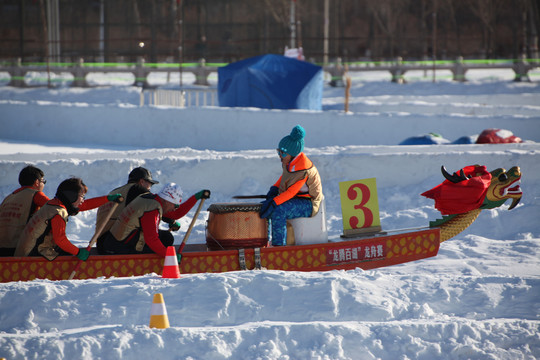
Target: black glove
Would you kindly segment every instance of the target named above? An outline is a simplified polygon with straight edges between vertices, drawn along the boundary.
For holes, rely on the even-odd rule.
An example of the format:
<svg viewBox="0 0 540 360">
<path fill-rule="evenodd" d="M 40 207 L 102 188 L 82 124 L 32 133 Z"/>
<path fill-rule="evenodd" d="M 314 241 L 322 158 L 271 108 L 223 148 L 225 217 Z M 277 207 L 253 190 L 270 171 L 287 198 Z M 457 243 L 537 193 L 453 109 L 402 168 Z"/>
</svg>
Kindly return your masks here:
<svg viewBox="0 0 540 360">
<path fill-rule="evenodd" d="M 275 186 L 271 186 L 267 194 L 266 195 L 266 199 L 272 199 L 279 194 L 279 188 Z"/>
<path fill-rule="evenodd" d="M 179 223 L 173 219 L 166 217 L 162 217 L 162 221 L 168 224 L 169 226 L 169 230 L 172 231 L 178 231 L 180 228 L 180 223 Z"/>
<path fill-rule="evenodd" d="M 270 199 L 263 202 L 262 205 L 260 212 L 260 218 L 264 218 L 263 219 L 270 217 L 274 211 L 277 205 L 276 204 L 274 200 L 270 200 Z"/>
</svg>

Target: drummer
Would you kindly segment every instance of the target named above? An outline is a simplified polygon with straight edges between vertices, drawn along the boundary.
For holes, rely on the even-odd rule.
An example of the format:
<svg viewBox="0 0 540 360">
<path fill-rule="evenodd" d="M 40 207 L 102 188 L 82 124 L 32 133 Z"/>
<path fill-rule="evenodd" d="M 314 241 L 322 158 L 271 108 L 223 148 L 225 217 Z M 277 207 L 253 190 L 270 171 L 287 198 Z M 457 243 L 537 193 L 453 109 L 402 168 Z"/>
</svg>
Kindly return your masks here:
<svg viewBox="0 0 540 360">
<path fill-rule="evenodd" d="M 296 125 L 289 134 L 280 140 L 277 151 L 282 164 L 283 173 L 275 184 L 271 186 L 262 205 L 260 212 L 260 217 L 269 219 L 271 224 L 272 242 L 273 247 L 286 245 L 286 220 L 302 217 L 312 217 L 317 214 L 323 197 L 321 179 L 318 171 L 309 158 L 303 153 L 305 132 L 303 127 Z"/>
</svg>

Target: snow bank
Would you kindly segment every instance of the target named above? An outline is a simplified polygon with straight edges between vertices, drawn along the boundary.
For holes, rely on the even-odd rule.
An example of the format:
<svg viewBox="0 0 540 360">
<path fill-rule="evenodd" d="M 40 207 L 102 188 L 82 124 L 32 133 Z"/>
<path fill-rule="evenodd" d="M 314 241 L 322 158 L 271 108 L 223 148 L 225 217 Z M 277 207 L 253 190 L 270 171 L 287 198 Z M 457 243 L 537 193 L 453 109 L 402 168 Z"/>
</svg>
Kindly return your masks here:
<svg viewBox="0 0 540 360">
<path fill-rule="evenodd" d="M 161 182 L 177 181 L 188 195 L 204 187 L 213 190 L 209 203 L 230 202 L 233 195 L 264 193 L 281 172 L 274 147 L 298 122 L 307 128 L 306 151 L 322 173 L 330 238 L 337 241 L 342 229 L 338 182 L 376 177 L 383 229 L 425 226 L 439 215 L 431 201 L 418 195 L 441 182 L 440 165 L 452 171 L 476 162 L 489 168 L 521 166 L 523 201 L 510 212 L 507 205 L 483 212 L 468 230 L 443 244 L 435 258 L 369 271 L 356 270 L 306 273 L 273 271 L 250 271 L 215 274 L 182 275 L 182 279 L 161 279 L 156 273 L 141 277 L 49 282 L 44 280 L 0 284 L 0 356 L 9 359 L 359 359 L 540 359 L 540 240 L 540 202 L 539 85 L 497 81 L 461 84 L 433 84 L 426 82 L 402 86 L 373 80 L 353 87 L 352 114 L 343 114 L 343 89 L 325 89 L 324 112 L 261 111 L 254 109 L 189 109 L 137 108 L 137 88 L 61 89 L 0 89 L 0 198 L 15 189 L 18 173 L 25 163 L 34 163 L 46 172 L 46 194 L 52 197 L 60 181 L 70 176 L 80 176 L 90 186 L 89 197 L 103 194 L 127 181 L 127 173 L 135 166 L 147 166 Z M 451 140 L 499 125 L 534 143 L 499 145 L 457 145 L 397 146 L 405 137 L 436 131 Z M 95 212 L 90 211 L 69 219 L 67 234 L 78 246 L 86 246 L 94 231 Z M 162 330 L 148 328 L 153 294 L 163 293 L 171 328 Z M 189 242 L 203 242 L 207 211 L 201 212 Z M 192 212 L 182 219 L 182 230 L 176 235 L 178 244 L 191 219 Z"/>
<path fill-rule="evenodd" d="M 508 129 L 524 140 L 540 142 L 538 94 L 540 90 L 536 84 L 499 82 L 484 84 L 461 84 L 449 83 L 427 84 L 422 82 L 404 85 L 381 82 L 370 82 L 352 89 L 350 113 L 343 113 L 344 90 L 340 88 L 326 89 L 322 111 L 289 111 L 224 108 L 195 108 L 139 107 L 140 88 L 133 88 L 61 89 L 45 93 L 43 89 L 24 89 L 8 90 L 0 87 L 0 96 L 2 137 L 17 140 L 72 144 L 90 144 L 106 146 L 132 146 L 152 148 L 185 147 L 201 150 L 233 151 L 274 148 L 285 131 L 300 123 L 308 132 L 307 147 L 363 145 L 397 145 L 406 138 L 434 132 L 453 142 L 463 136 L 477 135 L 486 128 Z M 31 97 L 38 96 L 38 101 Z"/>
<path fill-rule="evenodd" d="M 320 171 L 329 215 L 329 233 L 332 238 L 338 238 L 342 230 L 339 182 L 376 177 L 377 182 L 382 223 L 384 229 L 393 229 L 407 227 L 427 226 L 429 220 L 434 220 L 440 215 L 433 207 L 433 201 L 422 197 L 418 194 L 444 181 L 439 168 L 443 165 L 450 171 L 455 171 L 466 165 L 477 164 L 485 165 L 491 170 L 501 167 L 508 169 L 515 165 L 520 166 L 523 173 L 522 184 L 525 194 L 520 208 L 497 216 L 481 216 L 478 222 L 482 224 L 484 236 L 513 239 L 539 228 L 535 220 L 524 220 L 524 212 L 540 213 L 538 200 L 540 191 L 535 184 L 540 183 L 540 143 L 522 144 L 418 146 L 365 146 L 333 147 L 305 150 Z M 18 172 L 27 163 L 33 163 L 44 171 L 48 180 L 45 191 L 48 196 L 53 197 L 58 183 L 67 177 L 76 176 L 81 177 L 89 187 L 89 197 L 106 194 L 112 189 L 127 182 L 127 175 L 132 168 L 139 166 L 147 167 L 161 183 L 178 182 L 188 196 L 203 188 L 212 189 L 211 203 L 231 202 L 234 195 L 265 194 L 269 186 L 280 174 L 280 165 L 274 150 L 252 150 L 237 152 L 199 151 L 186 149 L 170 149 L 107 151 L 71 154 L 67 157 L 60 153 L 0 155 L 0 195 L 5 196 L 12 191 Z M 73 218 L 69 225 L 74 237 L 85 241 L 92 237 L 95 212 L 87 212 Z M 203 211 L 192 235 L 192 242 L 205 242 L 204 231 L 207 212 Z M 187 228 L 190 220 L 184 217 L 182 224 Z M 497 214 L 503 210 L 495 209 L 490 213 Z M 521 224 L 517 229 L 513 224 Z"/>
</svg>

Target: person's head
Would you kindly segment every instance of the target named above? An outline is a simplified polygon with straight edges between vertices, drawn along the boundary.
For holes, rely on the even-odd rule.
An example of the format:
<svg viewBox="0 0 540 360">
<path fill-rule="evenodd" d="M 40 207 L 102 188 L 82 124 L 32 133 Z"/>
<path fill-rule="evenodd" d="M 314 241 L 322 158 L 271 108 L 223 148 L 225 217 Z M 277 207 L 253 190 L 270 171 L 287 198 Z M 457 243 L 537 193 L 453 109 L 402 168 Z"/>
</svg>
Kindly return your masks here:
<svg viewBox="0 0 540 360">
<path fill-rule="evenodd" d="M 62 202 L 68 211 L 69 215 L 75 215 L 78 211 L 78 207 L 84 202 L 84 198 L 88 190 L 87 186 L 84 183 L 81 178 L 70 178 L 65 180 L 58 186 L 57 191 L 55 196 Z"/>
<path fill-rule="evenodd" d="M 144 187 L 148 190 L 150 190 L 151 186 L 160 182 L 155 180 L 154 180 L 150 171 L 145 168 L 141 167 L 137 167 L 132 170 L 129 175 L 128 179 L 128 183 L 136 183 Z"/>
<path fill-rule="evenodd" d="M 182 190 L 178 184 L 172 183 L 167 183 L 157 195 L 164 201 L 163 208 L 163 212 L 166 213 L 171 211 L 178 207 L 181 203 L 183 194 Z"/>
<path fill-rule="evenodd" d="M 303 127 L 297 124 L 292 130 L 290 134 L 282 138 L 279 143 L 277 150 L 280 157 L 282 161 L 290 162 L 291 159 L 299 155 L 304 149 L 304 143 L 305 131 Z"/>
<path fill-rule="evenodd" d="M 32 165 L 29 165 L 22 169 L 19 175 L 18 181 L 21 186 L 31 186 L 37 190 L 42 191 L 46 182 L 44 178 L 44 172 L 40 169 Z"/>
</svg>

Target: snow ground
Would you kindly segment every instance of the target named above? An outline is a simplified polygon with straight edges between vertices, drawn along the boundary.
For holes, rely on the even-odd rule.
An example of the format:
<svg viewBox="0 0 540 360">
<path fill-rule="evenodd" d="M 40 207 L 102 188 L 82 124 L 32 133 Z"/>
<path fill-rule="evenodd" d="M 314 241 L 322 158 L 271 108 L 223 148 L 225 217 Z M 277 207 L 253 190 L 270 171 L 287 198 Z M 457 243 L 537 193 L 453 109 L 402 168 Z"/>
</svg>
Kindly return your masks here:
<svg viewBox="0 0 540 360">
<path fill-rule="evenodd" d="M 383 230 L 423 226 L 440 216 L 431 201 L 418 195 L 441 182 L 440 165 L 453 171 L 476 162 L 491 169 L 519 165 L 522 171 L 523 200 L 510 212 L 507 206 L 482 212 L 476 222 L 461 234 L 441 244 L 438 257 L 380 269 L 305 273 L 273 271 L 250 271 L 219 274 L 182 275 L 182 279 L 161 279 L 156 273 L 141 277 L 54 282 L 41 280 L 0 284 L 0 356 L 9 359 L 138 359 L 148 357 L 176 359 L 540 359 L 540 160 L 540 83 L 513 83 L 507 72 L 477 72 L 468 83 L 431 82 L 431 75 L 411 74 L 412 80 L 406 85 L 391 84 L 384 74 L 354 75 L 350 112 L 343 113 L 344 89 L 325 87 L 322 112 L 247 109 L 139 107 L 140 88 L 114 85 L 88 89 L 0 88 L 0 198 L 16 188 L 17 172 L 29 162 L 43 169 L 48 181 L 44 192 L 52 197 L 59 182 L 72 175 L 81 177 L 89 187 L 89 196 L 99 196 L 126 182 L 130 168 L 145 165 L 162 184 L 171 180 L 180 184 L 187 196 L 205 187 L 213 191 L 209 203 L 230 202 L 233 195 L 264 193 L 280 174 L 280 165 L 274 150 L 278 141 L 298 123 L 306 128 L 306 152 L 320 170 L 325 193 L 330 240 L 337 241 L 342 230 L 339 182 L 376 177 Z M 398 146 L 406 137 L 435 132 L 452 141 L 491 127 L 506 128 L 527 142 L 504 145 L 442 145 Z M 87 212 L 70 219 L 67 236 L 79 246 L 86 246 L 94 231 L 95 212 Z M 172 328 L 161 330 L 148 328 L 153 294 L 163 293 Z M 203 243 L 207 211 L 201 212 L 189 242 Z M 192 213 L 181 220 L 183 230 L 190 224 Z M 183 237 L 182 229 L 176 237 L 178 244 Z"/>
</svg>

